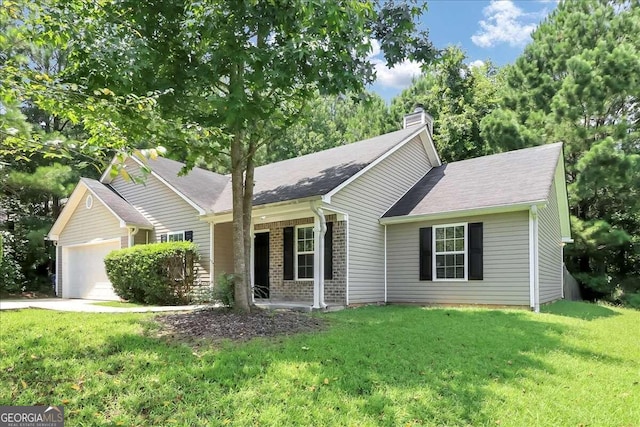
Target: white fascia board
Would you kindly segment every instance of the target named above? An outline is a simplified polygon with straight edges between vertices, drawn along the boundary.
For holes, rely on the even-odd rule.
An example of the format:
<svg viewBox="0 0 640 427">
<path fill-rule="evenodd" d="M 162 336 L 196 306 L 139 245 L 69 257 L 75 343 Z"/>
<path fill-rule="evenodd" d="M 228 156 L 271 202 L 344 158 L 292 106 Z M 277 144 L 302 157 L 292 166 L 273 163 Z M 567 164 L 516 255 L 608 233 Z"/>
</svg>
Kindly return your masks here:
<svg viewBox="0 0 640 427">
<path fill-rule="evenodd" d="M 322 201 L 326 203 L 331 203 L 331 197 L 344 188 L 387 158 L 414 138 L 422 133 L 426 134 L 426 124 L 417 128 L 415 132 L 414 132 L 373 161 L 368 165 L 326 194 L 322 197 Z"/>
<path fill-rule="evenodd" d="M 556 193 L 561 234 L 563 241 L 566 239 L 573 241 L 571 237 L 570 216 L 566 180 L 566 175 L 565 171 L 563 150 L 561 150 L 554 177 L 554 181 Z"/>
<path fill-rule="evenodd" d="M 426 131 L 422 133 L 421 132 L 420 137 L 428 157 L 432 164 L 432 167 L 438 167 L 442 165 L 441 159 L 438 154 L 432 136 Z"/>
<path fill-rule="evenodd" d="M 380 218 L 379 222 L 382 224 L 394 224 L 445 219 L 460 217 L 512 212 L 517 211 L 529 210 L 532 204 L 542 207 L 546 206 L 547 200 L 538 200 L 536 201 L 524 202 L 515 204 L 499 205 L 477 208 L 461 210 L 434 213 L 430 214 L 397 216 L 396 217 Z"/>
<path fill-rule="evenodd" d="M 312 196 L 304 198 L 273 203 L 269 204 L 261 205 L 252 208 L 252 218 L 259 218 L 262 216 L 270 217 L 307 212 L 309 213 L 310 218 L 313 214 L 309 207 L 308 202 L 321 200 L 321 196 Z M 223 223 L 233 221 L 233 215 L 232 210 L 220 213 L 210 213 L 199 216 L 201 220 L 216 223 Z M 265 222 L 271 222 L 270 220 Z"/>
<path fill-rule="evenodd" d="M 49 240 L 58 240 L 60 234 L 64 228 L 78 205 L 79 204 L 88 188 L 82 181 L 79 181 L 68 200 L 59 216 L 51 228 L 47 236 Z"/>
<path fill-rule="evenodd" d="M 104 184 L 109 184 L 113 179 L 110 175 L 110 173 L 112 169 L 116 162 L 117 156 L 114 155 L 114 156 L 110 162 L 109 165 L 103 173 L 100 178 L 99 181 Z"/>
</svg>

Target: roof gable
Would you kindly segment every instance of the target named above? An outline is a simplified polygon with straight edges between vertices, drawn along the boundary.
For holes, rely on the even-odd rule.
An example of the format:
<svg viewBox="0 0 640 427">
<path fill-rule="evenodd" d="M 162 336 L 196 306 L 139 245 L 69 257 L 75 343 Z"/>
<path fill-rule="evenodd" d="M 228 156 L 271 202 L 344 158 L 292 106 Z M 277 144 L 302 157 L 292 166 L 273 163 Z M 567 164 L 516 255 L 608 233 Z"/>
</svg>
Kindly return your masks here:
<svg viewBox="0 0 640 427">
<path fill-rule="evenodd" d="M 318 197 L 334 192 L 351 182 L 401 146 L 416 136 L 421 135 L 422 142 L 432 144 L 427 135 L 426 128 L 424 126 L 404 129 L 361 141 L 258 167 L 255 169 L 254 206 L 300 199 Z M 224 191 L 210 209 L 216 213 L 227 212 L 232 209 L 231 186 L 230 181 Z M 435 154 L 434 161 L 440 162 Z"/>
<path fill-rule="evenodd" d="M 87 192 L 100 201 L 107 209 L 120 223 L 121 227 L 131 226 L 148 229 L 152 229 L 153 225 L 138 211 L 112 189 L 110 187 L 95 180 L 87 178 L 81 178 L 60 215 L 47 235 L 52 240 L 56 240 L 70 219 Z"/>
<path fill-rule="evenodd" d="M 410 216 L 424 216 L 486 208 L 507 207 L 544 202 L 548 199 L 550 190 L 555 177 L 558 163 L 562 158 L 562 143 L 556 143 L 450 163 L 432 169 L 404 196 L 384 214 L 383 218 Z"/>
<path fill-rule="evenodd" d="M 190 170 L 184 175 L 179 175 L 185 165 L 177 161 L 161 157 L 154 159 L 148 159 L 146 164 L 151 170 L 151 174 L 188 203 L 201 214 L 204 214 L 209 206 L 218 198 L 230 180 L 229 176 L 219 174 L 203 169 L 195 167 Z M 114 162 L 102 176 L 101 182 L 106 183 L 110 183 L 112 179 L 110 172 Z M 142 167 L 144 164 L 142 161 L 134 156 L 128 157 Z"/>
</svg>

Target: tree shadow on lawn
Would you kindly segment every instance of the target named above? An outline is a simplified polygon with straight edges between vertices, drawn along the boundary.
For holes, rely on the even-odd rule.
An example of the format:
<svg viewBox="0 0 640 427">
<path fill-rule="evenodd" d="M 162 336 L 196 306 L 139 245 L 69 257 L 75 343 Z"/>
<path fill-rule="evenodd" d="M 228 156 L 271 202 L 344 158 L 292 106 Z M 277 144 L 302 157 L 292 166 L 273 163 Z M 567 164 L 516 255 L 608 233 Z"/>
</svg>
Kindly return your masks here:
<svg viewBox="0 0 640 427">
<path fill-rule="evenodd" d="M 584 320 L 590 321 L 619 315 L 619 313 L 608 307 L 594 303 L 582 302 L 558 301 L 540 308 L 542 312 L 566 317 L 578 318 Z"/>
<path fill-rule="evenodd" d="M 440 425 L 482 425 L 497 422 L 485 408 L 486 402 L 507 399 L 494 391 L 493 385 L 520 388 L 519 382 L 532 378 L 542 381 L 553 381 L 554 368 L 542 360 L 547 353 L 561 351 L 577 357 L 590 358 L 600 355 L 566 345 L 562 337 L 572 330 L 516 311 L 426 309 L 394 306 L 365 308 L 329 314 L 332 326 L 324 332 L 270 340 L 260 339 L 241 344 L 227 343 L 220 348 L 202 347 L 197 350 L 156 337 L 115 333 L 97 348 L 81 350 L 76 356 L 80 360 L 101 360 L 102 378 L 90 378 L 104 387 L 93 393 L 104 403 L 73 402 L 78 408 L 88 404 L 92 409 L 75 420 L 89 420 L 96 409 L 108 415 L 109 408 L 116 407 L 115 413 L 134 414 L 135 423 L 165 424 L 170 417 L 186 424 L 200 424 L 229 418 L 234 424 L 288 425 L 369 424 L 396 425 L 417 422 Z M 118 383 L 117 378 L 128 378 L 127 383 Z"/>
</svg>

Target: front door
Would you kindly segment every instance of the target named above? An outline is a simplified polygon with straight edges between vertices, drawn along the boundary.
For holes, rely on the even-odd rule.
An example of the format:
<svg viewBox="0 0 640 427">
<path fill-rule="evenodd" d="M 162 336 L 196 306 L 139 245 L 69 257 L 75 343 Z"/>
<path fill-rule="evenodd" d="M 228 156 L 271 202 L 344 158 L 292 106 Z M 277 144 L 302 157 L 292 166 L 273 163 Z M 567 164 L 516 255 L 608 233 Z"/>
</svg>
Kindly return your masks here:
<svg viewBox="0 0 640 427">
<path fill-rule="evenodd" d="M 254 298 L 269 298 L 269 233 L 267 232 L 255 233 L 254 244 Z"/>
</svg>

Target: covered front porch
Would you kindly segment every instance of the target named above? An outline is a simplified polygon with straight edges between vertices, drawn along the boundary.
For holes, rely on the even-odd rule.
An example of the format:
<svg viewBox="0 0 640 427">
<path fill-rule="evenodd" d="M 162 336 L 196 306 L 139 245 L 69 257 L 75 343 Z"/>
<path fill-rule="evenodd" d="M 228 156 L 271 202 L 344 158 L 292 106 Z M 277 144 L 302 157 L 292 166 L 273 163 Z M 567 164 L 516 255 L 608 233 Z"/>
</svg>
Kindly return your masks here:
<svg viewBox="0 0 640 427">
<path fill-rule="evenodd" d="M 304 311 L 341 308 L 347 305 L 347 216 L 323 206 L 318 201 L 311 202 L 253 208 L 251 270 L 252 297 L 256 305 L 268 308 L 292 308 Z M 232 230 L 231 214 L 210 217 L 213 277 L 218 278 L 221 274 L 233 272 Z"/>
</svg>

